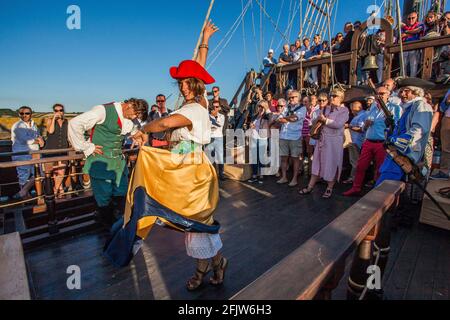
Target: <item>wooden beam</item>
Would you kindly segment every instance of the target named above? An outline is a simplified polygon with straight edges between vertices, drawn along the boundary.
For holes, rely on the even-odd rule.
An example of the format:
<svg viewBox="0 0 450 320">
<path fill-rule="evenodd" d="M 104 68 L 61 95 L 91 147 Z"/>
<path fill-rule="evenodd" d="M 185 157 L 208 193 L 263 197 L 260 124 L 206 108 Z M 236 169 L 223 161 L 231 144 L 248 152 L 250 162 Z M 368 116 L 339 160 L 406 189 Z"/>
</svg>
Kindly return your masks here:
<svg viewBox="0 0 450 320">
<path fill-rule="evenodd" d="M 423 54 L 422 73 L 421 77 L 425 80 L 429 80 L 430 79 L 432 75 L 432 71 L 434 54 L 434 47 L 427 47 L 426 49 L 425 47 Z"/>
<path fill-rule="evenodd" d="M 330 81 L 330 67 L 328 64 L 324 64 L 323 66 L 322 64 L 321 77 L 321 86 L 322 88 L 326 88 L 329 87 Z"/>
<path fill-rule="evenodd" d="M 25 261 L 23 249 L 20 236 L 18 232 L 16 232 L 11 234 L 0 236 L 0 300 L 30 300 L 31 296 L 28 281 Z"/>
<path fill-rule="evenodd" d="M 415 50 L 424 49 L 428 47 L 436 47 L 448 45 L 450 44 L 450 35 L 446 36 L 444 36 L 435 38 L 427 39 L 423 39 L 415 41 L 403 43 L 403 51 L 408 51 Z M 396 44 L 396 45 L 387 46 L 386 48 L 387 52 L 392 54 L 399 53 L 400 51 L 400 45 Z"/>
<path fill-rule="evenodd" d="M 331 58 L 329 57 L 323 57 L 321 58 L 315 58 L 311 60 L 303 61 L 301 62 L 302 66 L 304 69 L 309 67 L 322 65 L 325 64 L 331 64 Z M 333 55 L 333 62 L 336 63 L 346 61 L 350 61 L 351 57 L 351 52 L 347 53 Z M 282 67 L 278 67 L 278 68 L 282 68 L 282 71 L 289 71 L 296 70 L 300 68 L 300 62 L 297 63 L 289 64 Z"/>
<path fill-rule="evenodd" d="M 330 224 L 315 235 L 291 254 L 233 297 L 234 300 L 298 300 L 313 299 L 320 290 L 329 280 L 336 268 L 366 237 L 372 231 L 392 205 L 396 202 L 397 197 L 404 189 L 404 183 L 395 181 L 385 181 L 382 185 L 373 190 L 349 209 L 342 214 Z"/>
</svg>

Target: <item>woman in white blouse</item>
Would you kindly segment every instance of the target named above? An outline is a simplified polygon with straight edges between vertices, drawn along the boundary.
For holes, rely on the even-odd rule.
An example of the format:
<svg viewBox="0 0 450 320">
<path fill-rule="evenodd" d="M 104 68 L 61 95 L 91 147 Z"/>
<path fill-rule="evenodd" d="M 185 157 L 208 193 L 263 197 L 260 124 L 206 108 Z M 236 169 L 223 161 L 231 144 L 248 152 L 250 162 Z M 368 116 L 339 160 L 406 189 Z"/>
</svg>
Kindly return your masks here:
<svg viewBox="0 0 450 320">
<path fill-rule="evenodd" d="M 170 132 L 170 148 L 172 152 L 183 154 L 196 151 L 201 151 L 202 147 L 211 141 L 211 124 L 208 111 L 208 103 L 205 95 L 206 91 L 205 84 L 213 83 L 214 79 L 208 74 L 204 68 L 207 56 L 209 38 L 219 29 L 210 21 L 204 29 L 202 45 L 200 45 L 197 61 L 186 60 L 181 63 L 178 68 L 171 68 L 171 76 L 178 80 L 179 89 L 184 98 L 184 105 L 168 117 L 156 120 L 143 127 L 146 133 Z M 213 277 L 210 278 L 210 284 L 215 285 L 223 284 L 225 273 L 228 263 L 227 259 L 220 253 L 222 242 L 219 234 L 197 233 L 186 233 L 185 242 L 187 254 L 197 260 L 197 269 L 195 273 L 188 281 L 186 286 L 189 291 L 195 290 L 201 286 L 204 277 L 211 270 L 210 259 L 212 263 Z"/>
</svg>

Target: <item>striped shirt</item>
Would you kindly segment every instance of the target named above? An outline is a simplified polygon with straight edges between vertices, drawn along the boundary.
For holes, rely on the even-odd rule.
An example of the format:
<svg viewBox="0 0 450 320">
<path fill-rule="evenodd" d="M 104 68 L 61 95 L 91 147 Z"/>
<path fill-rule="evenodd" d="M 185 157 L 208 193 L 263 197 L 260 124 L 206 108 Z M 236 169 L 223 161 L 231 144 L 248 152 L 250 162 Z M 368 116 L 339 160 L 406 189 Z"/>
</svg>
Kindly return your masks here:
<svg viewBox="0 0 450 320">
<path fill-rule="evenodd" d="M 304 121 L 303 120 L 302 135 L 304 137 L 309 137 L 310 135 L 310 129 L 312 125 L 312 108 L 309 112 L 307 111 Z"/>
</svg>

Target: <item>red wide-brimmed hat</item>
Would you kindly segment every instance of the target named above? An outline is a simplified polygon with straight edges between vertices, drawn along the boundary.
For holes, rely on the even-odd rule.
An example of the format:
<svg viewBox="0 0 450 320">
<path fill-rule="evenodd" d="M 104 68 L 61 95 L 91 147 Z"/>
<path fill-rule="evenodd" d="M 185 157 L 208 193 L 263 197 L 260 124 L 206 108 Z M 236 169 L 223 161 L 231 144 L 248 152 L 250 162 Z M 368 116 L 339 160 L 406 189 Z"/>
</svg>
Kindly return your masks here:
<svg viewBox="0 0 450 320">
<path fill-rule="evenodd" d="M 191 78 L 196 78 L 202 80 L 206 84 L 211 84 L 215 82 L 215 80 L 200 64 L 195 61 L 191 60 L 186 60 L 181 62 L 179 66 L 170 68 L 170 74 L 173 78 L 178 80 L 182 79 Z"/>
</svg>

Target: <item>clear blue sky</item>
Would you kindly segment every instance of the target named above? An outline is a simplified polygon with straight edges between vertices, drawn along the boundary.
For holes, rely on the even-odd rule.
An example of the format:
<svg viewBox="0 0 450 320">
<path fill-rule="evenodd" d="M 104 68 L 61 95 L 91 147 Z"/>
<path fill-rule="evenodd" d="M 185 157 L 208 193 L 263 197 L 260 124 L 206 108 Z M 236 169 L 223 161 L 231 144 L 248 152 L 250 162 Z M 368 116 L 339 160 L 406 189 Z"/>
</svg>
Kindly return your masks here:
<svg viewBox="0 0 450 320">
<path fill-rule="evenodd" d="M 168 103 L 170 108 L 174 103 L 177 88 L 168 71 L 171 66 L 176 65 L 182 60 L 191 58 L 210 0 L 177 0 L 159 1 L 137 0 L 119 1 L 97 0 L 0 0 L 0 107 L 16 108 L 22 105 L 28 105 L 39 111 L 48 111 L 56 101 L 65 104 L 68 111 L 84 111 L 98 104 L 134 97 L 145 98 L 152 104 L 157 93 L 174 94 Z M 230 100 L 248 68 L 259 68 L 261 47 L 265 55 L 271 43 L 274 50 L 282 38 L 274 29 L 269 19 L 263 18 L 263 45 L 261 46 L 260 25 L 260 12 L 257 2 L 253 0 L 253 7 L 248 10 L 244 18 L 246 50 L 241 25 L 210 71 L 222 89 L 222 95 Z M 220 42 L 241 12 L 241 0 L 217 0 L 210 18 L 222 29 L 212 40 L 210 51 Z M 368 6 L 377 2 L 364 0 L 358 1 L 340 0 L 333 34 L 340 32 L 345 21 L 363 20 L 368 16 L 366 12 Z M 288 24 L 289 5 L 299 0 L 258 0 L 266 5 L 267 11 L 276 22 L 283 2 L 279 27 L 284 33 Z M 81 8 L 81 30 L 67 30 L 67 6 L 75 4 Z M 290 40 L 294 39 L 300 28 L 300 16 L 299 11 L 294 21 Z M 305 14 L 307 1 L 303 0 Z M 253 34 L 253 20 L 255 27 L 255 34 Z M 249 0 L 242 0 L 246 4 Z"/>
</svg>

